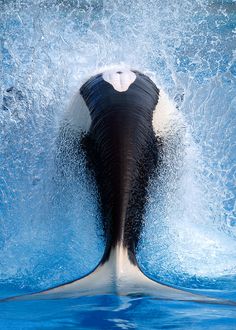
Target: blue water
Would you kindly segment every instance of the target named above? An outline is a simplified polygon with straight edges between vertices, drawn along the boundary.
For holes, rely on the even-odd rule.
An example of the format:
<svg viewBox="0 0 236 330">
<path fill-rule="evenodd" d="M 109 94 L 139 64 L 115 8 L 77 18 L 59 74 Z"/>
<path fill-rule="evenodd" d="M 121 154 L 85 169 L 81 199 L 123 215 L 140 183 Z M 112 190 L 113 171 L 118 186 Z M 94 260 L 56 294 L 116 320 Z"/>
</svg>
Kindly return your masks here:
<svg viewBox="0 0 236 330">
<path fill-rule="evenodd" d="M 159 86 L 165 89 L 184 117 L 186 132 L 180 144 L 166 145 L 165 165 L 151 185 L 149 191 L 149 201 L 145 214 L 145 224 L 137 256 L 143 271 L 162 282 L 212 296 L 236 300 L 236 143 L 236 2 L 220 0 L 194 1 L 94 0 L 82 1 L 4 0 L 0 2 L 1 57 L 2 63 L 0 129 L 0 284 L 1 297 L 37 291 L 78 278 L 89 272 L 99 261 L 103 253 L 104 246 L 96 197 L 96 187 L 85 171 L 83 154 L 74 164 L 63 178 L 56 169 L 56 141 L 61 118 L 84 78 L 102 66 L 119 63 L 129 64 L 136 68 L 154 73 Z M 145 297 L 139 298 L 108 296 L 99 296 L 55 301 L 15 302 L 0 304 L 0 328 L 5 329 L 176 329 L 235 329 L 236 307 L 185 302 L 161 301 Z"/>
</svg>

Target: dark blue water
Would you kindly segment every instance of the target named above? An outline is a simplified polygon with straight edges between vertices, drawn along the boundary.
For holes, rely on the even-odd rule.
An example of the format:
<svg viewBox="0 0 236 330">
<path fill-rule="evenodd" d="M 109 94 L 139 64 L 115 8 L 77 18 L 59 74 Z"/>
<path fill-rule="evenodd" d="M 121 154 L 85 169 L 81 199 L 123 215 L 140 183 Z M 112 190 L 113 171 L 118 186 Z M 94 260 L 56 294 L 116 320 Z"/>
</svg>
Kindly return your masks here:
<svg viewBox="0 0 236 330">
<path fill-rule="evenodd" d="M 42 290 L 77 278 L 89 272 L 100 260 L 104 247 L 94 183 L 85 171 L 83 153 L 63 179 L 55 167 L 56 143 L 60 120 L 84 78 L 102 66 L 123 63 L 154 73 L 156 82 L 169 94 L 183 116 L 186 128 L 180 147 L 166 146 L 165 166 L 150 186 L 148 203 L 145 214 L 145 224 L 137 256 L 142 270 L 159 281 L 212 296 L 236 300 L 236 190 L 235 186 L 236 174 L 236 5 L 236 1 L 122 1 L 61 1 L 20 1 L 0 1 L 2 78 L 1 83 L 0 142 L 0 281 L 1 297 Z M 212 329 L 235 329 L 235 307 L 181 302 L 160 301 L 155 299 L 108 296 L 99 296 L 55 301 L 15 302 L 0 304 L 0 325 L 2 329 L 133 329 Z"/>
</svg>

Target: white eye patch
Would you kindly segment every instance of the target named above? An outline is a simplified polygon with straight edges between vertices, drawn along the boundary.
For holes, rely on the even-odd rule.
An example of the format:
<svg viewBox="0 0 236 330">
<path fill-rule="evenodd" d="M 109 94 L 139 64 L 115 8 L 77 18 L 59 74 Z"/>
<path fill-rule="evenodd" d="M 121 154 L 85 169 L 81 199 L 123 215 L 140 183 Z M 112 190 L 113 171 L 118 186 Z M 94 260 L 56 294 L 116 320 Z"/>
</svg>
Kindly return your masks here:
<svg viewBox="0 0 236 330">
<path fill-rule="evenodd" d="M 125 69 L 126 70 L 112 70 L 104 72 L 102 77 L 103 77 L 104 80 L 112 85 L 115 90 L 121 92 L 127 91 L 131 84 L 135 81 L 136 77 L 136 74 L 133 72 L 129 70 Z"/>
</svg>

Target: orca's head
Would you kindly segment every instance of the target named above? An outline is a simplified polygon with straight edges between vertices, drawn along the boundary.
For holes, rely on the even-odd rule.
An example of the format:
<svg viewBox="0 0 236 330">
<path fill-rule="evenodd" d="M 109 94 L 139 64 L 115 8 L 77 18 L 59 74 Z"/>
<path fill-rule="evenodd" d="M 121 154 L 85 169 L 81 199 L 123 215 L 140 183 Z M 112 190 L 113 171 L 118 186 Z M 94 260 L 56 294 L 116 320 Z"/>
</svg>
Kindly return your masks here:
<svg viewBox="0 0 236 330">
<path fill-rule="evenodd" d="M 84 83 L 80 89 L 80 93 L 88 108 L 92 119 L 94 115 L 99 113 L 99 116 L 108 110 L 121 109 L 125 109 L 130 112 L 138 109 L 138 110 L 142 109 L 144 116 L 146 112 L 153 112 L 158 102 L 159 94 L 159 90 L 151 79 L 146 75 L 136 70 L 122 69 L 112 69 L 96 75 L 92 77 Z"/>
</svg>

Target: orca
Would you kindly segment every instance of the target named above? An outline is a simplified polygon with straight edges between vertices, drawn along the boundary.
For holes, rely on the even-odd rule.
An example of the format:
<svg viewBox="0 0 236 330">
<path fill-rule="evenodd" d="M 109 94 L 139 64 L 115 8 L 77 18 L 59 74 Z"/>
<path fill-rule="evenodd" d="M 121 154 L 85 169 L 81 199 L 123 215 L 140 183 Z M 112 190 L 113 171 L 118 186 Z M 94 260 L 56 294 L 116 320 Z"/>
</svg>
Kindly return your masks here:
<svg viewBox="0 0 236 330">
<path fill-rule="evenodd" d="M 136 70 L 121 68 L 109 70 L 95 75 L 88 79 L 81 87 L 78 94 L 70 108 L 70 114 L 64 122 L 76 131 L 76 126 L 80 127 L 83 132 L 81 136 L 81 144 L 87 158 L 88 168 L 92 168 L 98 190 L 100 200 L 106 246 L 102 259 L 92 272 L 80 279 L 37 293 L 5 299 L 4 301 L 71 298 L 101 294 L 111 294 L 137 296 L 145 295 L 160 299 L 201 302 L 213 304 L 226 303 L 233 303 L 196 294 L 159 283 L 143 273 L 136 259 L 136 251 L 143 225 L 143 216 L 147 198 L 147 191 L 151 178 L 157 168 L 161 166 L 160 153 L 162 146 L 162 139 L 157 133 L 165 129 L 166 120 L 159 121 L 159 111 L 165 112 L 166 103 L 160 90 L 150 77 Z"/>
</svg>

